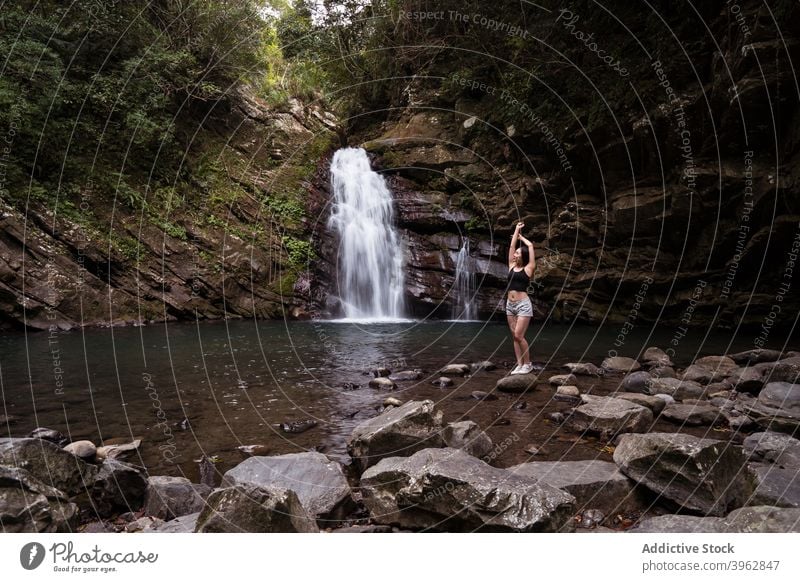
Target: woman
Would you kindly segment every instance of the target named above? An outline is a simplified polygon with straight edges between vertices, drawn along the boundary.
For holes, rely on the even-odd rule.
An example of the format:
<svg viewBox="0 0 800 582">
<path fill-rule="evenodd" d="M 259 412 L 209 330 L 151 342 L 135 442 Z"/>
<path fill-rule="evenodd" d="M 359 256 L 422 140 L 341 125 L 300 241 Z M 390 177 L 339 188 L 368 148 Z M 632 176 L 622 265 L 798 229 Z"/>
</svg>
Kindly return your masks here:
<svg viewBox="0 0 800 582">
<path fill-rule="evenodd" d="M 510 245 L 508 257 L 509 265 L 506 312 L 508 323 L 512 333 L 517 364 L 510 374 L 529 374 L 533 369 L 530 359 L 529 346 L 525 338 L 526 332 L 533 314 L 532 305 L 527 290 L 535 270 L 535 251 L 532 243 L 520 234 L 525 223 L 519 222 L 516 226 Z M 519 240 L 525 245 L 517 248 Z"/>
</svg>

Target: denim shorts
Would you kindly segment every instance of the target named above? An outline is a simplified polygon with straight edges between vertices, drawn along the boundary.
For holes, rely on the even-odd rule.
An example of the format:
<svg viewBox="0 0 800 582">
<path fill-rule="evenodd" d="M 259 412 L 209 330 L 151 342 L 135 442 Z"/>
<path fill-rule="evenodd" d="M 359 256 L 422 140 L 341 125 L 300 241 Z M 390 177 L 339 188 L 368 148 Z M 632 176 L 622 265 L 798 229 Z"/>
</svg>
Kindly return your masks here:
<svg viewBox="0 0 800 582">
<path fill-rule="evenodd" d="M 517 301 L 507 300 L 506 307 L 506 315 L 516 316 L 532 317 L 533 313 L 532 304 L 529 298 Z"/>
</svg>

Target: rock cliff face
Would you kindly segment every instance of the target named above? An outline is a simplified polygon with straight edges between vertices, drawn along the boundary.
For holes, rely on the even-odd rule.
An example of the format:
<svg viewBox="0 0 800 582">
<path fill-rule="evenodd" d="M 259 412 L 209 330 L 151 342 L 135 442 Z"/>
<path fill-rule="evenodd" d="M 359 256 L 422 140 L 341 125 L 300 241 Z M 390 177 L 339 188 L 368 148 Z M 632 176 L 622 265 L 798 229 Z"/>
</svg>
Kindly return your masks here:
<svg viewBox="0 0 800 582">
<path fill-rule="evenodd" d="M 456 256 L 463 237 L 469 237 L 477 270 L 477 301 L 481 318 L 495 313 L 505 284 L 507 246 L 514 223 L 521 219 L 537 248 L 538 264 L 535 282 L 537 311 L 558 321 L 623 322 L 633 313 L 639 322 L 659 321 L 681 325 L 762 325 L 778 307 L 783 314 L 795 314 L 800 306 L 800 294 L 786 292 L 799 284 L 794 261 L 800 248 L 800 112 L 794 66 L 800 61 L 800 39 L 788 24 L 800 21 L 800 8 L 789 9 L 779 35 L 769 10 L 755 1 L 741 3 L 741 23 L 722 2 L 710 26 L 717 44 L 693 62 L 694 72 L 668 76 L 655 57 L 630 80 L 632 89 L 651 96 L 636 107 L 616 109 L 612 120 L 584 126 L 587 102 L 569 127 L 547 129 L 518 131 L 513 125 L 498 127 L 494 110 L 498 99 L 484 92 L 451 99 L 443 83 L 420 75 L 409 82 L 391 113 L 376 114 L 352 129 L 347 141 L 370 151 L 374 167 L 384 173 L 395 195 L 399 225 L 408 248 L 407 299 L 412 313 L 450 316 Z M 314 236 L 322 259 L 311 280 L 311 309 L 331 308 L 329 295 L 335 292 L 335 243 L 324 231 L 327 174 L 317 175 L 312 214 L 321 217 Z M 773 323 L 791 325 L 791 316 Z"/>
<path fill-rule="evenodd" d="M 317 162 L 339 143 L 336 118 L 317 106 L 306 106 L 293 99 L 280 110 L 269 106 L 247 90 L 242 90 L 229 110 L 213 113 L 199 129 L 187 162 L 190 181 L 187 189 L 165 204 L 159 192 L 150 195 L 163 211 L 155 215 L 144 203 L 138 208 L 127 205 L 113 192 L 93 191 L 90 183 L 76 198 L 64 197 L 56 206 L 30 199 L 26 208 L 0 200 L 0 326 L 46 329 L 53 324 L 66 328 L 81 325 L 119 325 L 178 319 L 215 319 L 223 317 L 282 317 L 292 309 L 291 289 L 304 267 L 304 220 L 302 203 L 306 179 L 313 174 Z"/>
</svg>

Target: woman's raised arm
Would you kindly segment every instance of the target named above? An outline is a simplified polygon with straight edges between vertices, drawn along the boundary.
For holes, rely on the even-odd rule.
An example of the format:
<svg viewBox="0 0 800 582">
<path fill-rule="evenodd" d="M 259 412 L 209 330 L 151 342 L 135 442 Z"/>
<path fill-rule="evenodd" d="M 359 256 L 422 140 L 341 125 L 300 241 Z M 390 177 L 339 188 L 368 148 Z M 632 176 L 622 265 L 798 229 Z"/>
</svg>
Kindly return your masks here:
<svg viewBox="0 0 800 582">
<path fill-rule="evenodd" d="M 508 254 L 508 263 L 510 267 L 514 265 L 514 255 L 516 248 L 517 243 L 521 235 L 520 234 L 521 230 L 524 226 L 524 223 L 520 222 L 516 226 L 515 230 L 512 236 Z"/>
</svg>

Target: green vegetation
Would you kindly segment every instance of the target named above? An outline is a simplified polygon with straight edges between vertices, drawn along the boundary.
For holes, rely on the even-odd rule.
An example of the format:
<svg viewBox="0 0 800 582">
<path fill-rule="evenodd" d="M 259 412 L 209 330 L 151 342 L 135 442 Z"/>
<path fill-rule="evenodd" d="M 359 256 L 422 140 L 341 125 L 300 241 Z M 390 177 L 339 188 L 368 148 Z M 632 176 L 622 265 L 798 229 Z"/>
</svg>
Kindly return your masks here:
<svg viewBox="0 0 800 582">
<path fill-rule="evenodd" d="M 293 237 L 285 234 L 282 238 L 282 243 L 288 254 L 289 260 L 289 266 L 294 269 L 299 270 L 308 268 L 309 263 L 314 259 L 315 255 L 313 247 L 310 242 Z"/>
</svg>

